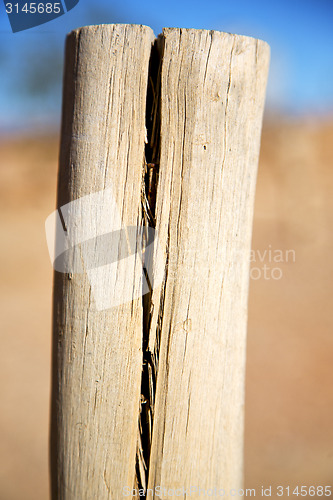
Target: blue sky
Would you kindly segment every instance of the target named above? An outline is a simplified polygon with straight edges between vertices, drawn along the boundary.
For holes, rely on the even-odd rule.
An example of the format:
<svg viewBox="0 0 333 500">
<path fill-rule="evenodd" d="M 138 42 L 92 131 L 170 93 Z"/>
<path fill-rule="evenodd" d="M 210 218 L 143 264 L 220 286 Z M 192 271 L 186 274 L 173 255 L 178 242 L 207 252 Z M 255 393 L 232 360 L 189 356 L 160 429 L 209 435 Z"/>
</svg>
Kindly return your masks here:
<svg viewBox="0 0 333 500">
<path fill-rule="evenodd" d="M 65 35 L 71 30 L 82 25 L 113 22 L 145 24 L 151 26 L 157 35 L 164 26 L 191 28 L 213 29 L 258 37 L 268 42 L 271 47 L 271 65 L 266 109 L 269 113 L 307 116 L 333 114 L 333 0 L 265 0 L 219 0 L 192 1 L 170 0 L 166 2 L 125 0 L 112 2 L 105 0 L 80 0 L 79 4 L 71 11 L 63 16 L 42 26 L 13 34 L 2 2 L 0 6 L 0 130 L 12 130 L 21 127 L 41 126 L 59 123 L 61 102 L 62 58 Z"/>
</svg>

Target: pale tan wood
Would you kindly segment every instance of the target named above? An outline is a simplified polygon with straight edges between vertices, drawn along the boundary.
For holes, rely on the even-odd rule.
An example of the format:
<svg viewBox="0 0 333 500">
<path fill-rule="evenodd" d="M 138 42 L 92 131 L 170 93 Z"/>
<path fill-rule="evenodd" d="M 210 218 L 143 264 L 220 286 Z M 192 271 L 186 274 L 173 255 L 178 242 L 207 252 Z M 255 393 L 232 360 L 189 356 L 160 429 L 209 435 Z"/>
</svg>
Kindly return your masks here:
<svg viewBox="0 0 333 500">
<path fill-rule="evenodd" d="M 52 495 L 53 500 L 87 500 L 120 499 L 124 485 L 132 485 L 135 477 L 135 461 L 142 363 L 142 297 L 102 311 L 95 302 L 87 274 L 67 274 L 55 273 L 54 298 L 53 382 L 51 441 Z M 115 25 L 102 25 L 82 28 L 71 33 L 67 40 L 58 196 L 58 207 L 87 195 L 112 188 L 124 227 L 141 225 L 141 197 L 145 136 L 145 114 L 149 59 L 154 36 L 151 29 L 143 26 Z M 119 264 L 117 283 L 106 283 L 102 293 L 107 298 L 117 294 L 122 285 L 130 281 L 134 295 L 139 295 L 142 284 L 142 263 L 135 258 L 125 265 Z M 65 222 L 69 234 L 76 222 L 70 212 Z M 90 214 L 82 212 L 82 217 L 87 219 L 87 226 L 97 223 Z M 108 217 L 116 216 L 109 207 Z M 105 230 L 110 222 L 105 220 Z"/>
<path fill-rule="evenodd" d="M 143 188 L 143 162 L 146 137 L 145 118 L 147 79 L 155 79 L 148 69 L 153 34 L 148 27 L 111 25 L 82 28 L 69 35 L 67 46 L 58 199 L 58 207 L 92 193 L 113 191 L 124 227 L 156 223 L 161 258 L 153 255 L 154 279 L 164 275 L 163 285 L 154 287 L 151 297 L 139 298 L 143 280 L 141 262 L 136 258 L 119 265 L 116 282 L 109 281 L 101 269 L 99 276 L 101 301 L 119 297 L 129 283 L 135 299 L 104 310 L 95 303 L 90 270 L 85 274 L 55 274 L 52 421 L 51 446 L 53 499 L 117 499 L 123 497 L 124 487 L 175 488 L 240 488 L 242 478 L 244 379 L 249 258 L 254 196 L 262 116 L 270 48 L 263 42 L 242 36 L 199 30 L 165 29 L 158 43 L 159 50 L 161 86 L 156 78 L 153 103 L 154 124 L 146 151 L 153 162 L 151 180 Z M 89 226 L 101 225 L 106 232 L 110 220 L 118 217 L 108 197 L 105 219 L 94 219 L 91 213 L 83 213 Z M 148 426 L 143 427 L 139 416 L 143 407 L 149 410 Z M 68 230 L 75 225 L 75 214 L 69 211 L 64 222 Z M 148 401 L 140 395 L 146 382 L 148 386 Z M 143 362 L 149 367 L 141 381 Z M 191 490 L 191 499 L 203 496 Z M 147 341 L 148 353 L 141 352 Z M 148 489 L 148 498 L 155 497 Z"/>
<path fill-rule="evenodd" d="M 154 410 L 152 445 L 150 457 L 148 498 L 155 498 L 151 490 L 157 487 L 174 488 L 199 487 L 203 490 L 211 488 L 237 489 L 242 486 L 244 381 L 249 263 L 254 197 L 265 91 L 269 60 L 269 48 L 266 43 L 251 38 L 212 31 L 177 29 L 165 29 L 159 45 L 163 58 L 161 78 L 161 136 L 159 178 L 157 187 L 156 222 L 160 245 L 164 253 L 165 281 L 161 289 L 154 289 L 151 304 L 152 313 L 149 348 L 155 361 L 157 376 L 156 400 L 151 403 Z M 181 494 L 178 498 L 202 498 L 194 491 Z"/>
</svg>

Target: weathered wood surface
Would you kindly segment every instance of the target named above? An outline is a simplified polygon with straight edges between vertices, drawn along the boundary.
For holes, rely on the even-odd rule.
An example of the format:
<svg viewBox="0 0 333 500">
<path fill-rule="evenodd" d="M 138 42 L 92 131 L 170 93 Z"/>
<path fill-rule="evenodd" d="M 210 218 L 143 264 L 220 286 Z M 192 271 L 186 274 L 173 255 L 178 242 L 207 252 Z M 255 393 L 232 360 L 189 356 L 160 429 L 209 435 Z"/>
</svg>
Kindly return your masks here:
<svg viewBox="0 0 333 500">
<path fill-rule="evenodd" d="M 67 274 L 55 273 L 54 305 L 53 382 L 51 448 L 53 499 L 100 500 L 111 498 L 120 499 L 123 485 L 133 484 L 135 473 L 135 461 L 142 363 L 142 297 L 109 309 L 99 311 L 94 300 L 87 274 Z M 141 192 L 145 139 L 145 111 L 149 61 L 153 36 L 151 29 L 143 26 L 106 25 L 79 29 L 70 34 L 67 41 L 58 197 L 58 207 L 91 193 L 111 188 L 124 226 L 136 226 L 141 222 Z M 136 258 L 119 264 L 117 282 L 103 283 L 106 298 L 122 293 L 121 287 L 130 280 L 132 289 L 138 291 L 142 285 L 142 265 Z M 104 215 L 104 220 L 92 221 L 93 213 L 82 213 L 86 225 L 103 224 L 97 230 L 106 233 L 112 229 L 112 221 L 118 216 L 111 205 Z M 66 224 L 69 236 L 77 222 L 70 212 Z"/>
<path fill-rule="evenodd" d="M 181 488 L 195 486 L 205 489 L 217 487 L 228 489 L 242 487 L 244 379 L 249 263 L 253 210 L 261 127 L 270 49 L 266 43 L 246 37 L 217 32 L 179 29 L 164 29 L 161 51 L 164 45 L 161 79 L 161 129 L 160 166 L 156 207 L 156 227 L 167 264 L 163 290 L 154 290 L 152 300 L 153 313 L 149 341 L 151 352 L 156 351 L 156 331 L 160 346 L 149 475 L 149 487 Z M 200 498 L 192 492 L 191 498 Z"/>
<path fill-rule="evenodd" d="M 155 498 L 151 491 L 160 485 L 166 488 L 240 488 L 242 481 L 244 381 L 249 263 L 254 198 L 263 108 L 270 50 L 265 43 L 251 38 L 205 30 L 165 29 L 157 44 L 160 64 L 158 76 L 148 69 L 153 35 L 149 28 L 138 26 L 106 25 L 79 29 L 68 37 L 67 47 L 58 200 L 58 207 L 89 194 L 113 188 L 115 204 L 106 196 L 107 217 L 94 219 L 94 211 L 84 214 L 90 226 L 102 226 L 104 233 L 112 230 L 110 221 L 120 218 L 122 227 L 151 224 L 156 226 L 162 259 L 153 254 L 153 276 L 164 276 L 163 285 L 154 287 L 152 295 L 98 311 L 93 295 L 104 305 L 123 294 L 122 285 L 130 283 L 134 297 L 138 297 L 143 279 L 139 259 L 119 262 L 117 278 L 112 282 L 102 268 L 97 273 L 100 285 L 98 294 L 91 286 L 92 271 L 82 274 L 55 274 L 52 423 L 51 446 L 53 499 L 120 499 L 126 488 L 149 487 L 146 498 Z M 152 123 L 145 150 L 146 89 L 148 80 L 152 82 Z M 152 166 L 152 184 L 142 179 L 147 167 L 143 166 L 144 151 Z M 77 215 L 69 211 L 64 221 L 69 234 Z M 201 497 L 192 491 L 191 498 Z M 136 449 L 139 453 L 135 470 Z"/>
</svg>

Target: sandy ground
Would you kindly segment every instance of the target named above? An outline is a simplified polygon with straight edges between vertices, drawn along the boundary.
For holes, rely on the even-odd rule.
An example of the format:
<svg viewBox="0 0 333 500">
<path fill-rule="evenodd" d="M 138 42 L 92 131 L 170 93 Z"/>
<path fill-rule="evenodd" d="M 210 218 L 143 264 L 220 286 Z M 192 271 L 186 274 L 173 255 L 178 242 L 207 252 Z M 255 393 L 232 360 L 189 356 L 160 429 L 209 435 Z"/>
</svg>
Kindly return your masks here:
<svg viewBox="0 0 333 500">
<path fill-rule="evenodd" d="M 306 485 L 333 484 L 333 362 L 333 320 L 332 315 L 333 269 L 332 259 L 333 243 L 333 170 L 333 125 L 320 126 L 308 124 L 301 126 L 295 125 L 268 127 L 264 129 L 256 199 L 253 241 L 252 248 L 262 252 L 270 247 L 284 252 L 290 249 L 295 251 L 295 258 L 283 263 L 264 261 L 269 268 L 280 267 L 283 273 L 281 280 L 268 279 L 252 280 L 250 285 L 246 408 L 246 432 L 245 463 L 246 485 L 258 488 L 259 484 Z M 263 268 L 256 252 L 257 261 L 251 266 Z"/>
<path fill-rule="evenodd" d="M 255 259 L 250 289 L 247 374 L 245 453 L 245 487 L 256 489 L 258 497 L 263 484 L 267 487 L 306 485 L 332 485 L 333 479 L 333 322 L 331 310 L 333 283 L 332 189 L 333 185 L 333 123 L 315 124 L 309 123 L 281 123 L 264 126 L 255 213 L 253 245 Z M 51 324 L 51 289 L 52 271 L 48 256 L 44 233 L 44 219 L 54 210 L 58 146 L 56 137 L 2 139 L 0 146 L 0 180 L 1 274 L 0 291 L 1 337 L 0 362 L 0 500 L 44 500 L 48 499 L 48 442 Z M 282 262 L 276 262 L 277 254 Z"/>
</svg>

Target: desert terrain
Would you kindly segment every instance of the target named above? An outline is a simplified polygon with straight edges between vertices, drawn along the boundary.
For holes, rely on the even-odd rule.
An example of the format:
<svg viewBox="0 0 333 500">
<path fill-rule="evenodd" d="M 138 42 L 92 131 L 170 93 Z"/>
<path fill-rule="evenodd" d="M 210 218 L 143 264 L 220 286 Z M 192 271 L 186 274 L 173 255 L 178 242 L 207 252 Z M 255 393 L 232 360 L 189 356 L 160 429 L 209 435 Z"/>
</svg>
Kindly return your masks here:
<svg viewBox="0 0 333 500">
<path fill-rule="evenodd" d="M 333 317 L 332 312 L 333 278 L 333 122 L 311 120 L 295 121 L 278 120 L 264 123 L 254 219 L 252 277 L 250 285 L 246 392 L 245 459 L 245 487 L 256 489 L 258 497 L 262 486 L 333 485 Z M 0 374 L 0 500 L 45 500 L 49 499 L 48 480 L 48 438 L 50 383 L 52 270 L 48 255 L 44 231 L 45 218 L 55 209 L 58 144 L 57 135 L 27 134 L 0 138 L 0 194 L 1 260 L 0 302 L 1 326 Z"/>
</svg>

